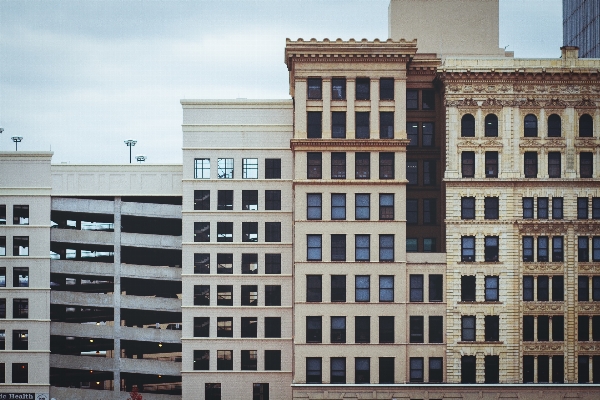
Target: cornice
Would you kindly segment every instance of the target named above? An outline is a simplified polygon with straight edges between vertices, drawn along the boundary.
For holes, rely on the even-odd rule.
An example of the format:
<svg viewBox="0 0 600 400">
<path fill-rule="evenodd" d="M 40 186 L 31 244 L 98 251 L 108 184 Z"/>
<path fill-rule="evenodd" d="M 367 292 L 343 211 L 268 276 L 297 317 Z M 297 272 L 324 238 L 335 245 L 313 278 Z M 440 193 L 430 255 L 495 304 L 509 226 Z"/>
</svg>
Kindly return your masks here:
<svg viewBox="0 0 600 400">
<path fill-rule="evenodd" d="M 343 148 L 347 149 L 354 148 L 360 149 L 369 148 L 398 148 L 405 149 L 410 141 L 407 139 L 347 139 L 343 140 L 335 139 L 292 139 L 290 142 L 290 146 L 293 151 L 300 150 L 310 149 L 312 150 L 320 148 L 328 151 L 338 148 Z"/>
</svg>

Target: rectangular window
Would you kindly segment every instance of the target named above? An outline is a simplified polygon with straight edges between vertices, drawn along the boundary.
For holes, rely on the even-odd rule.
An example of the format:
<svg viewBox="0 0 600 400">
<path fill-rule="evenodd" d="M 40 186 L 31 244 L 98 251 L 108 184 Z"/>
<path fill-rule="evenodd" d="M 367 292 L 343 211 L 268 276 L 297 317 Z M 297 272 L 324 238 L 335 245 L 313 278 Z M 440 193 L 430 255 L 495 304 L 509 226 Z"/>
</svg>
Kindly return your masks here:
<svg viewBox="0 0 600 400">
<path fill-rule="evenodd" d="M 306 278 L 307 283 L 306 302 L 322 302 L 322 275 L 307 275 Z"/>
<path fill-rule="evenodd" d="M 332 138 L 346 138 L 346 112 L 332 112 L 331 122 L 332 124 Z"/>
<path fill-rule="evenodd" d="M 386 235 L 379 235 L 379 262 L 394 262 L 394 235 L 384 234 Z"/>
<path fill-rule="evenodd" d="M 533 341 L 534 339 L 534 322 L 535 324 L 534 316 L 523 316 L 523 341 Z"/>
<path fill-rule="evenodd" d="M 589 260 L 589 238 L 587 237 L 580 237 L 582 236 L 578 237 L 578 262 L 588 262 Z"/>
<path fill-rule="evenodd" d="M 281 306 L 281 285 L 265 285 L 265 306 Z"/>
<path fill-rule="evenodd" d="M 13 208 L 13 224 L 16 225 L 29 225 L 29 205 L 14 205 Z"/>
<path fill-rule="evenodd" d="M 429 343 L 443 343 L 444 336 L 443 321 L 443 316 L 429 316 Z"/>
<path fill-rule="evenodd" d="M 258 210 L 258 191 L 256 190 L 242 190 L 242 210 Z"/>
<path fill-rule="evenodd" d="M 414 147 L 418 146 L 418 130 L 419 124 L 416 122 L 407 122 L 406 126 L 407 134 L 407 138 L 409 141 L 408 147 Z"/>
<path fill-rule="evenodd" d="M 596 236 L 595 235 L 592 239 L 592 259 L 595 263 L 596 262 L 600 261 L 600 237 Z"/>
<path fill-rule="evenodd" d="M 499 238 L 496 236 L 486 236 L 484 242 L 485 245 L 484 250 L 484 258 L 486 262 L 497 262 L 499 259 Z"/>
<path fill-rule="evenodd" d="M 471 151 L 464 151 L 461 155 L 462 177 L 465 178 L 473 178 L 475 174 L 475 153 Z"/>
<path fill-rule="evenodd" d="M 429 275 L 429 302 L 443 302 L 443 275 L 431 274 L 433 275 Z"/>
<path fill-rule="evenodd" d="M 600 219 L 600 197 L 593 197 L 592 200 L 592 219 Z"/>
<path fill-rule="evenodd" d="M 233 318 L 231 317 L 217 317 L 217 337 L 233 337 Z"/>
<path fill-rule="evenodd" d="M 332 193 L 331 196 L 331 220 L 346 220 L 346 193 Z"/>
<path fill-rule="evenodd" d="M 370 138 L 370 112 L 355 112 L 355 139 L 366 139 Z"/>
<path fill-rule="evenodd" d="M 436 250 L 436 238 L 424 238 L 423 241 L 423 252 L 435 252 Z"/>
<path fill-rule="evenodd" d="M 418 250 L 418 239 L 416 238 L 407 238 L 406 241 L 406 251 L 409 252 L 417 252 Z"/>
<path fill-rule="evenodd" d="M 485 276 L 485 301 L 499 301 L 499 276 Z"/>
<path fill-rule="evenodd" d="M 355 275 L 355 302 L 370 302 L 370 276 L 366 275 Z"/>
<path fill-rule="evenodd" d="M 356 193 L 355 196 L 355 220 L 370 220 L 370 194 L 366 193 Z"/>
<path fill-rule="evenodd" d="M 331 302 L 346 302 L 346 275 L 331 275 Z"/>
<path fill-rule="evenodd" d="M 265 242 L 281 242 L 281 222 L 265 222 Z"/>
<path fill-rule="evenodd" d="M 217 285 L 217 306 L 233 306 L 233 285 Z"/>
<path fill-rule="evenodd" d="M 197 179 L 210 179 L 210 159 L 206 158 L 196 158 L 194 161 L 194 178 Z"/>
<path fill-rule="evenodd" d="M 410 343 L 424 343 L 424 316 L 409 316 L 409 324 L 410 340 L 409 338 Z"/>
<path fill-rule="evenodd" d="M 425 147 L 433 147 L 434 145 L 434 124 L 429 122 L 423 122 L 422 125 L 422 146 Z"/>
<path fill-rule="evenodd" d="M 394 194 L 379 194 L 379 220 L 394 220 Z"/>
<path fill-rule="evenodd" d="M 241 317 L 241 338 L 257 338 L 257 317 Z"/>
<path fill-rule="evenodd" d="M 311 383 L 322 384 L 322 359 L 319 357 L 306 357 L 306 383 Z"/>
<path fill-rule="evenodd" d="M 265 210 L 281 210 L 281 191 L 279 190 L 265 190 Z"/>
<path fill-rule="evenodd" d="M 209 337 L 210 327 L 210 318 L 208 317 L 194 317 L 194 337 Z"/>
<path fill-rule="evenodd" d="M 229 253 L 217 253 L 217 274 L 233 274 L 233 254 Z"/>
<path fill-rule="evenodd" d="M 589 152 L 580 152 L 580 178 L 593 178 L 593 153 Z"/>
<path fill-rule="evenodd" d="M 28 363 L 13 363 L 12 366 L 12 383 L 28 383 Z"/>
<path fill-rule="evenodd" d="M 436 215 L 437 214 L 436 199 L 423 199 L 423 224 L 435 224 L 437 220 Z"/>
<path fill-rule="evenodd" d="M 255 350 L 241 350 L 241 370 L 257 370 L 257 351 Z"/>
<path fill-rule="evenodd" d="M 281 317 L 265 317 L 264 321 L 265 325 L 265 338 L 281 338 Z"/>
<path fill-rule="evenodd" d="M 243 159 L 242 160 L 242 178 L 245 179 L 258 179 L 258 159 L 254 158 L 247 158 Z"/>
<path fill-rule="evenodd" d="M 331 372 L 330 383 L 335 384 L 346 384 L 346 359 L 343 357 L 333 357 L 330 359 L 331 365 Z"/>
<path fill-rule="evenodd" d="M 394 79 L 392 78 L 380 78 L 380 100 L 394 100 Z"/>
<path fill-rule="evenodd" d="M 13 287 L 29 287 L 29 268 L 27 267 L 17 267 L 13 268 Z"/>
<path fill-rule="evenodd" d="M 409 379 L 411 383 L 418 383 L 424 381 L 424 359 L 421 357 L 410 357 L 409 361 L 410 365 L 410 377 Z"/>
<path fill-rule="evenodd" d="M 411 224 L 413 225 L 418 223 L 418 199 L 407 199 L 406 202 L 406 214 L 407 224 Z"/>
<path fill-rule="evenodd" d="M 429 186 L 430 185 L 435 185 L 437 184 L 436 177 L 436 162 L 433 160 L 424 160 L 423 163 L 423 185 Z"/>
<path fill-rule="evenodd" d="M 331 322 L 330 343 L 346 343 L 346 316 L 331 316 Z"/>
<path fill-rule="evenodd" d="M 533 301 L 534 299 L 534 277 L 532 276 L 523 276 L 523 301 Z"/>
<path fill-rule="evenodd" d="M 258 242 L 258 222 L 242 222 L 242 242 Z M 229 238 L 228 230 L 222 231 L 224 232 L 223 241 L 233 241 L 232 236 L 233 226 L 231 226 L 231 240 L 225 240 Z M 219 231 L 218 233 L 218 239 L 219 237 Z M 224 224 L 226 223 L 221 223 Z M 229 223 L 232 224 L 234 223 Z"/>
<path fill-rule="evenodd" d="M 281 159 L 271 159 L 267 158 L 266 160 L 265 158 L 265 179 L 281 179 Z"/>
<path fill-rule="evenodd" d="M 6 350 L 6 332 L 3 328 L 1 331 L 0 329 L 0 350 Z M 1 380 L 5 377 L 1 376 L 0 379 L 0 383 L 5 383 Z"/>
<path fill-rule="evenodd" d="M 233 242 L 233 222 L 217 222 L 217 242 Z M 252 223 L 242 223 L 247 225 L 246 226 L 248 229 L 249 224 L 254 224 Z M 244 232 L 244 227 L 243 230 Z"/>
<path fill-rule="evenodd" d="M 561 275 L 556 275 L 552 277 L 552 301 L 564 301 L 564 277 Z"/>
<path fill-rule="evenodd" d="M 233 201 L 234 191 L 232 190 L 218 190 L 217 209 L 218 210 L 233 210 Z"/>
<path fill-rule="evenodd" d="M 548 174 L 550 178 L 561 178 L 561 156 L 560 152 L 548 152 Z"/>
<path fill-rule="evenodd" d="M 418 99 L 418 90 L 411 89 L 407 89 L 406 92 L 406 106 L 407 110 L 418 110 L 419 106 Z"/>
<path fill-rule="evenodd" d="M 322 193 L 307 193 L 307 220 L 322 220 Z"/>
<path fill-rule="evenodd" d="M 210 190 L 194 190 L 194 210 L 210 210 Z"/>
<path fill-rule="evenodd" d="M 217 350 L 217 370 L 233 370 L 233 351 L 231 350 Z"/>
<path fill-rule="evenodd" d="M 331 152 L 331 179 L 346 179 L 346 152 Z"/>
<path fill-rule="evenodd" d="M 205 400 L 221 400 L 221 384 L 219 383 L 205 383 Z"/>
<path fill-rule="evenodd" d="M 394 139 L 394 112 L 380 112 L 380 139 Z"/>
<path fill-rule="evenodd" d="M 586 276 L 579 276 L 578 279 L 578 301 L 589 301 L 589 278 Z"/>
<path fill-rule="evenodd" d="M 370 79 L 368 78 L 356 78 L 356 100 L 369 100 L 370 98 Z"/>
<path fill-rule="evenodd" d="M 379 179 L 394 179 L 394 153 L 388 152 L 379 152 Z"/>
<path fill-rule="evenodd" d="M 265 254 L 265 274 L 281 274 L 281 254 Z"/>
<path fill-rule="evenodd" d="M 217 179 L 234 179 L 234 158 L 218 158 L 217 163 Z"/>
<path fill-rule="evenodd" d="M 355 261 L 370 261 L 370 235 L 355 235 Z"/>
<path fill-rule="evenodd" d="M 366 152 L 356 152 L 355 155 L 355 179 L 370 179 L 370 153 Z"/>
<path fill-rule="evenodd" d="M 306 343 L 322 343 L 322 316 L 306 316 Z"/>
<path fill-rule="evenodd" d="M 407 161 L 406 164 L 406 176 L 409 185 L 417 185 L 418 183 L 418 162 L 416 161 Z"/>
<path fill-rule="evenodd" d="M 523 211 L 523 218 L 526 219 L 533 219 L 534 215 L 534 206 L 533 197 L 523 197 L 522 199 Z"/>
<path fill-rule="evenodd" d="M 16 319 L 24 319 L 28 318 L 28 299 L 13 299 L 13 318 Z"/>
<path fill-rule="evenodd" d="M 565 374 L 564 373 L 564 356 L 562 356 L 554 355 L 552 361 L 552 382 L 555 383 L 563 383 Z"/>
<path fill-rule="evenodd" d="M 578 341 L 589 341 L 589 318 L 587 315 L 583 316 L 579 315 L 581 316 L 578 316 L 578 323 L 577 327 L 578 335 Z"/>
<path fill-rule="evenodd" d="M 395 383 L 394 361 L 394 357 L 379 357 L 379 384 L 391 384 Z"/>
<path fill-rule="evenodd" d="M 322 99 L 322 82 L 321 78 L 308 78 L 307 81 L 307 87 L 308 91 L 307 93 L 307 97 L 309 100 L 314 99 L 318 100 Z"/>
<path fill-rule="evenodd" d="M 370 316 L 355 316 L 355 343 L 370 343 Z"/>
<path fill-rule="evenodd" d="M 593 316 L 592 317 L 592 340 L 595 341 L 600 341 L 600 316 L 596 315 L 595 315 Z"/>
<path fill-rule="evenodd" d="M 6 299 L 4 298 L 0 298 L 0 317 L 1 319 L 5 319 L 6 317 Z"/>
<path fill-rule="evenodd" d="M 435 108 L 435 92 L 432 90 L 422 90 L 421 95 L 422 98 L 421 105 L 422 110 L 434 110 Z"/>
<path fill-rule="evenodd" d="M 258 306 L 258 285 L 241 285 L 241 306 Z"/>
<path fill-rule="evenodd" d="M 307 138 L 322 138 L 322 112 L 318 111 L 307 111 Z"/>
<path fill-rule="evenodd" d="M 13 256 L 28 256 L 29 254 L 29 237 L 27 236 L 14 236 L 13 239 Z"/>
<path fill-rule="evenodd" d="M 487 315 L 484 320 L 485 326 L 485 341 L 493 341 L 491 342 L 499 341 L 499 316 L 491 316 Z"/>
<path fill-rule="evenodd" d="M 537 249 L 538 255 L 538 262 L 547 262 L 549 261 L 549 257 L 548 246 L 549 241 L 547 236 L 542 236 L 538 237 L 538 245 Z"/>
<path fill-rule="evenodd" d="M 523 383 L 533 383 L 534 381 L 534 356 L 523 356 Z"/>
<path fill-rule="evenodd" d="M 498 152 L 494 151 L 485 151 L 485 172 L 486 178 L 498 178 Z"/>
<path fill-rule="evenodd" d="M 484 218 L 487 219 L 499 219 L 499 198 L 497 197 L 485 197 L 484 200 Z"/>
<path fill-rule="evenodd" d="M 346 79 L 344 78 L 332 78 L 331 83 L 332 81 L 332 97 L 331 95 L 332 100 L 345 100 L 346 98 Z"/>
<path fill-rule="evenodd" d="M 395 343 L 394 326 L 394 316 L 379 316 L 379 343 Z"/>
<path fill-rule="evenodd" d="M 461 239 L 461 262 L 475 262 L 475 236 L 462 236 Z"/>
<path fill-rule="evenodd" d="M 423 275 L 415 275 L 411 274 L 409 277 L 410 287 L 410 297 L 409 295 L 410 302 L 424 302 L 423 289 Z"/>
<path fill-rule="evenodd" d="M 476 276 L 461 276 L 461 301 L 466 302 L 472 302 L 476 301 Z"/>
<path fill-rule="evenodd" d="M 559 316 L 555 315 L 552 319 L 552 340 L 555 341 L 563 341 L 564 339 L 564 316 Z"/>
<path fill-rule="evenodd" d="M 28 330 L 13 330 L 13 341 L 12 350 L 28 350 Z"/>
<path fill-rule="evenodd" d="M 587 219 L 589 218 L 588 209 L 588 198 L 586 197 L 578 197 L 577 200 L 577 218 L 580 219 Z"/>
<path fill-rule="evenodd" d="M 2 204 L 0 204 L 0 225 L 5 225 L 6 223 L 6 205 Z M 1 380 L 1 376 L 0 378 Z"/>
<path fill-rule="evenodd" d="M 553 237 L 552 240 L 553 245 L 552 260 L 554 262 L 562 262 L 563 260 L 563 239 L 562 235 L 557 237 Z"/>
<path fill-rule="evenodd" d="M 549 317 L 547 316 L 538 315 L 537 318 L 537 325 L 538 323 L 537 330 L 537 340 L 540 341 L 549 341 Z"/>
<path fill-rule="evenodd" d="M 322 153 L 318 152 L 307 152 L 307 179 L 322 179 Z"/>
<path fill-rule="evenodd" d="M 484 383 L 490 384 L 494 384 L 499 383 L 499 356 L 487 355 L 484 358 L 484 366 L 485 372 Z"/>
<path fill-rule="evenodd" d="M 554 219 L 558 220 L 563 219 L 563 198 L 561 197 L 553 197 L 552 200 L 552 219 Z"/>
<path fill-rule="evenodd" d="M 443 357 L 429 357 L 429 382 L 434 383 L 443 381 Z"/>
<path fill-rule="evenodd" d="M 475 197 L 462 197 L 461 200 L 461 219 L 475 219 Z"/>
<path fill-rule="evenodd" d="M 307 261 L 321 261 L 322 257 L 322 235 L 307 235 Z"/>
<path fill-rule="evenodd" d="M 537 178 L 538 168 L 538 161 L 537 156 L 538 156 L 536 152 L 524 152 L 524 174 L 525 178 Z"/>
<path fill-rule="evenodd" d="M 195 285 L 194 288 L 194 305 L 210 305 L 210 286 L 208 285 Z"/>
<path fill-rule="evenodd" d="M 394 276 L 387 276 L 379 275 L 379 302 L 394 302 Z"/>
<path fill-rule="evenodd" d="M 587 355 L 582 355 L 578 356 L 578 383 L 589 383 L 589 356 Z"/>
<path fill-rule="evenodd" d="M 547 197 L 538 197 L 537 200 L 537 218 L 540 219 L 548 219 L 548 207 L 549 203 Z"/>
<path fill-rule="evenodd" d="M 476 316 L 461 316 L 461 341 L 476 341 Z"/>
</svg>

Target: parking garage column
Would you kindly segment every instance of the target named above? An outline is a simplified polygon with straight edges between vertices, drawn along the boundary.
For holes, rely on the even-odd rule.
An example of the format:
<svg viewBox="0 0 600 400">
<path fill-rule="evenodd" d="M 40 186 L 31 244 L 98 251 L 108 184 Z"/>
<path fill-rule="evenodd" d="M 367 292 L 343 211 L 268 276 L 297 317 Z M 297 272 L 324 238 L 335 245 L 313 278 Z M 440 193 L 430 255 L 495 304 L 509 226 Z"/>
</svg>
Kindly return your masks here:
<svg viewBox="0 0 600 400">
<path fill-rule="evenodd" d="M 121 197 L 115 197 L 114 202 L 114 293 L 113 298 L 114 320 L 113 335 L 114 339 L 113 370 L 113 391 L 120 392 L 121 386 L 120 366 L 121 350 L 120 338 L 121 336 L 121 312 L 120 308 L 121 298 L 121 237 Z"/>
</svg>

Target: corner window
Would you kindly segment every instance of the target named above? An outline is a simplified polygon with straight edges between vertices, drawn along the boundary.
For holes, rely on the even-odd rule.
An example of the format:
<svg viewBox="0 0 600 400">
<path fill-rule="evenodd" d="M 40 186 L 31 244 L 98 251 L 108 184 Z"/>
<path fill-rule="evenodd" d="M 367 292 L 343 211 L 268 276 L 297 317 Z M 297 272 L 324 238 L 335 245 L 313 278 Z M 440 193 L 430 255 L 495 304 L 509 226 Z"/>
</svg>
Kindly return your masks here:
<svg viewBox="0 0 600 400">
<path fill-rule="evenodd" d="M 269 158 L 265 159 L 265 179 L 281 179 L 281 159 L 267 159 Z"/>
<path fill-rule="evenodd" d="M 307 285 L 306 302 L 322 302 L 322 275 L 307 275 L 306 278 Z"/>
<path fill-rule="evenodd" d="M 247 159 L 242 159 L 242 178 L 245 179 L 258 179 L 258 159 L 254 158 L 249 158 Z"/>
<path fill-rule="evenodd" d="M 322 193 L 307 193 L 307 220 L 322 220 Z"/>
<path fill-rule="evenodd" d="M 16 225 L 29 225 L 29 205 L 14 205 L 13 208 L 13 224 Z"/>
<path fill-rule="evenodd" d="M 524 137 L 537 137 L 538 135 L 537 117 L 533 114 L 529 114 L 525 116 L 524 121 Z"/>
<path fill-rule="evenodd" d="M 356 81 L 356 100 L 369 100 L 370 98 L 370 79 L 368 78 L 357 78 Z"/>
<path fill-rule="evenodd" d="M 318 100 L 322 99 L 322 82 L 321 78 L 308 78 L 307 81 L 307 90 L 308 88 L 307 97 L 309 99 L 314 99 Z"/>
<path fill-rule="evenodd" d="M 579 137 L 593 137 L 593 118 L 588 114 L 583 114 L 579 119 Z"/>
<path fill-rule="evenodd" d="M 198 158 L 194 160 L 194 178 L 197 179 L 210 179 L 210 159 L 206 158 Z"/>
<path fill-rule="evenodd" d="M 462 178 L 473 178 L 475 174 L 475 153 L 471 151 L 464 151 L 461 155 L 461 160 Z"/>
<path fill-rule="evenodd" d="M 307 152 L 307 179 L 322 179 L 322 153 L 318 152 Z"/>
<path fill-rule="evenodd" d="M 461 137 L 475 137 L 475 120 L 473 115 L 469 114 L 465 114 L 461 119 Z"/>
<path fill-rule="evenodd" d="M 548 137 L 561 137 L 561 120 L 560 116 L 556 114 L 553 114 L 548 117 Z"/>
<path fill-rule="evenodd" d="M 346 79 L 344 78 L 332 78 L 331 83 L 332 81 L 332 97 L 331 95 L 332 100 L 345 100 L 346 98 Z"/>
<path fill-rule="evenodd" d="M 380 78 L 380 91 L 379 89 L 380 96 L 380 100 L 394 100 L 394 79 L 392 78 Z"/>
<path fill-rule="evenodd" d="M 331 120 L 332 126 L 332 138 L 346 138 L 346 112 L 332 112 L 332 116 Z"/>
<path fill-rule="evenodd" d="M 370 179 L 370 153 L 366 152 L 356 152 L 355 155 L 355 179 Z"/>
<path fill-rule="evenodd" d="M 380 139 L 394 139 L 394 112 L 380 112 Z"/>
<path fill-rule="evenodd" d="M 210 190 L 194 190 L 194 210 L 210 210 Z"/>
<path fill-rule="evenodd" d="M 355 112 L 355 139 L 366 139 L 370 138 L 370 112 Z"/>
<path fill-rule="evenodd" d="M 234 159 L 230 158 L 218 158 L 217 163 L 217 179 L 234 179 Z"/>
<path fill-rule="evenodd" d="M 346 152 L 331 152 L 331 179 L 346 179 Z"/>
<path fill-rule="evenodd" d="M 379 179 L 394 179 L 394 153 L 381 152 L 379 155 Z"/>
<path fill-rule="evenodd" d="M 308 111 L 307 114 L 307 138 L 322 138 L 322 112 Z"/>
<path fill-rule="evenodd" d="M 242 222 L 242 242 L 258 242 L 258 222 Z M 233 227 L 231 225 L 231 235 L 229 235 L 229 230 L 223 230 L 224 235 L 222 241 L 233 241 L 232 237 Z M 228 224 L 226 223 L 220 223 L 223 224 Z M 219 231 L 218 234 L 219 237 Z"/>
<path fill-rule="evenodd" d="M 485 117 L 484 126 L 484 133 L 485 137 L 498 137 L 498 117 L 494 114 L 489 114 Z"/>
<path fill-rule="evenodd" d="M 233 242 L 233 222 L 217 222 L 217 242 Z"/>
</svg>

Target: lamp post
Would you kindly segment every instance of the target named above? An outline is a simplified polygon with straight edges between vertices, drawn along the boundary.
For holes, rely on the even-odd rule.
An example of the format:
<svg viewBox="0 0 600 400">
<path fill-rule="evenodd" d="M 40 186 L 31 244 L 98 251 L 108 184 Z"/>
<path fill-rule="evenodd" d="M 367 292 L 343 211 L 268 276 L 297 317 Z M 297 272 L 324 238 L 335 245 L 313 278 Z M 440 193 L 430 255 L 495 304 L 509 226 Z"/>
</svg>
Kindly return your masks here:
<svg viewBox="0 0 600 400">
<path fill-rule="evenodd" d="M 129 139 L 124 141 L 124 143 L 129 147 L 130 151 L 129 150 L 130 154 L 129 160 L 130 158 L 130 165 L 132 161 L 132 148 L 137 142 L 136 140 Z"/>
<path fill-rule="evenodd" d="M 18 149 L 18 143 L 22 141 L 23 137 L 17 136 L 13 136 L 15 137 L 11 137 L 12 141 L 15 142 L 15 151 L 19 150 Z"/>
<path fill-rule="evenodd" d="M 147 157 L 144 155 L 138 155 L 135 157 L 137 162 L 141 163 L 145 161 L 146 161 Z"/>
</svg>

